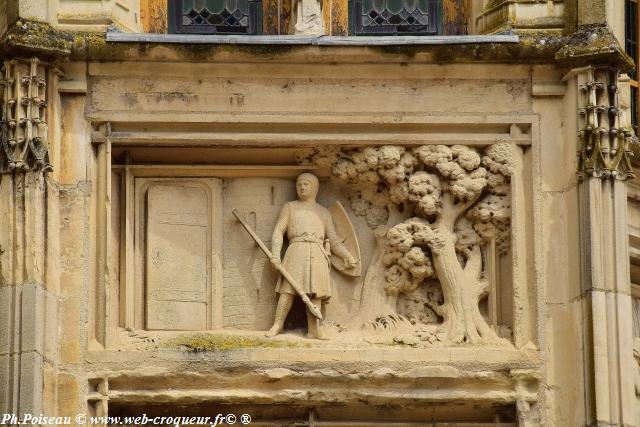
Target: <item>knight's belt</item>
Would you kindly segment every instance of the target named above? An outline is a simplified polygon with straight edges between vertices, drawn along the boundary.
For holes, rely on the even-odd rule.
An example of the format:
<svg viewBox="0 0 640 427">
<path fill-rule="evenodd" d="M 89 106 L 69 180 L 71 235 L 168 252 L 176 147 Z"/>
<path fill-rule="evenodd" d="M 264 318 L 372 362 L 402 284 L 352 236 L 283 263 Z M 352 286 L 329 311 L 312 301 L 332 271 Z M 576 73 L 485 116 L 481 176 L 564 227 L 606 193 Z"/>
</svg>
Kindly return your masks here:
<svg viewBox="0 0 640 427">
<path fill-rule="evenodd" d="M 330 264 L 330 253 L 328 253 L 324 246 L 325 240 L 322 239 L 314 235 L 302 234 L 304 235 L 297 236 L 291 239 L 289 242 L 290 245 L 294 243 L 303 242 L 312 243 L 318 245 L 322 253 L 325 257 L 327 262 Z"/>
<path fill-rule="evenodd" d="M 289 242 L 290 244 L 300 242 L 307 242 L 311 243 L 324 244 L 324 240 L 315 236 L 311 235 L 302 235 L 292 238 Z"/>
</svg>

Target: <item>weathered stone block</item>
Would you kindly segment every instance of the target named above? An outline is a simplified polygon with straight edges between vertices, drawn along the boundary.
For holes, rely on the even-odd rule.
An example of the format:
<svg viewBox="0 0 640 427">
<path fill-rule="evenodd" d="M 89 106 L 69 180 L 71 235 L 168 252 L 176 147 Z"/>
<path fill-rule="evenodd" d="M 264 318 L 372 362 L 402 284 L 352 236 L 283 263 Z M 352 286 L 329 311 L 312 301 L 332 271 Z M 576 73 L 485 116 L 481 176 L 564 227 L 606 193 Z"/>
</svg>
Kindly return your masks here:
<svg viewBox="0 0 640 427">
<path fill-rule="evenodd" d="M 47 360 L 56 363 L 58 350 L 59 318 L 58 310 L 59 308 L 57 295 L 50 292 L 45 291 L 44 340 L 44 355 Z"/>
<path fill-rule="evenodd" d="M 45 330 L 45 317 L 46 311 L 44 290 L 41 284 L 26 284 L 22 286 L 21 331 L 21 349 L 22 353 L 35 351 L 42 356 L 44 352 Z"/>
<path fill-rule="evenodd" d="M 44 363 L 42 355 L 34 351 L 20 354 L 20 374 L 19 372 L 20 383 L 19 400 L 20 398 L 19 414 L 40 414 L 42 410 L 43 382 L 43 373 Z"/>
<path fill-rule="evenodd" d="M 14 332 L 13 329 L 13 320 L 12 318 L 14 310 L 14 287 L 8 286 L 2 286 L 0 289 L 0 307 L 4 307 L 0 312 L 0 355 L 6 355 L 13 352 L 12 351 L 11 345 Z"/>
<path fill-rule="evenodd" d="M 12 412 L 10 407 L 13 395 L 13 391 L 11 387 L 12 379 L 11 359 L 9 354 L 0 354 L 0 412 L 5 413 Z"/>
</svg>

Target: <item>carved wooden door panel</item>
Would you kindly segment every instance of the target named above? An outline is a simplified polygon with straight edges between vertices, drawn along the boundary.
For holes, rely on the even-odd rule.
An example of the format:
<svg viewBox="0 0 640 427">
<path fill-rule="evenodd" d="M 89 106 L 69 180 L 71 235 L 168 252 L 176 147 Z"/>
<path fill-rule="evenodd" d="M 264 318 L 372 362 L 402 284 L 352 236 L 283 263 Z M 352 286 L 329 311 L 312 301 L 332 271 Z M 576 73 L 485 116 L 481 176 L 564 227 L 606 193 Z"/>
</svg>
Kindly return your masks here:
<svg viewBox="0 0 640 427">
<path fill-rule="evenodd" d="M 212 221 L 210 195 L 205 187 L 191 184 L 175 182 L 151 186 L 147 193 L 146 272 L 146 305 L 145 310 L 146 328 L 154 330 L 204 330 L 209 328 L 211 321 L 211 285 Z"/>
</svg>

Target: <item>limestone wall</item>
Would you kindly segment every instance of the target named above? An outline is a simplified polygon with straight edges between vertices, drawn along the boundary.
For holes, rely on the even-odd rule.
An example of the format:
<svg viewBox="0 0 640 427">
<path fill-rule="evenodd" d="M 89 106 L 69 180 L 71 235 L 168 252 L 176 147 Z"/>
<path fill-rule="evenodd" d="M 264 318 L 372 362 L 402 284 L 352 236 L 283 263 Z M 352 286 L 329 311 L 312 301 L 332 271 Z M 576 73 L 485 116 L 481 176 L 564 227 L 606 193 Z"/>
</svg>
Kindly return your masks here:
<svg viewBox="0 0 640 427">
<path fill-rule="evenodd" d="M 501 416 L 511 421 L 516 403 L 524 398 L 534 409 L 523 416 L 536 418 L 553 416 L 539 409 L 546 398 L 541 388 L 550 369 L 538 348 L 558 332 L 547 332 L 544 278 L 568 273 L 556 247 L 543 251 L 545 235 L 561 233 L 544 225 L 543 216 L 557 218 L 558 231 L 571 224 L 565 210 L 577 201 L 563 190 L 576 182 L 573 173 L 562 170 L 574 155 L 569 147 L 563 152 L 563 137 L 555 132 L 565 90 L 555 69 L 523 66 L 490 65 L 364 64 L 360 65 L 250 64 L 205 65 L 176 63 L 168 67 L 144 62 L 129 64 L 89 63 L 86 93 L 61 92 L 61 146 L 51 151 L 63 167 L 50 174 L 60 193 L 59 263 L 61 308 L 59 365 L 66 374 L 58 380 L 59 387 L 74 391 L 58 401 L 58 412 L 67 415 L 88 406 L 97 413 L 104 410 L 99 383 L 108 381 L 111 411 L 130 411 L 162 391 L 148 390 L 141 401 L 124 396 L 140 381 L 176 384 L 204 369 L 220 376 L 228 366 L 247 374 L 265 369 L 283 369 L 291 371 L 278 383 L 300 389 L 299 369 L 321 372 L 350 372 L 364 377 L 363 385 L 376 383 L 376 368 L 391 369 L 398 378 L 415 378 L 402 361 L 415 357 L 431 367 L 417 377 L 428 379 L 434 372 L 458 392 L 479 383 L 508 403 Z M 362 304 L 364 277 L 350 279 L 334 271 L 333 296 L 324 311 L 333 338 L 326 343 L 301 340 L 292 331 L 271 345 L 259 336 L 272 323 L 276 302 L 273 290 L 276 274 L 229 211 L 236 208 L 269 246 L 272 228 L 283 202 L 295 199 L 294 178 L 303 170 L 313 170 L 321 179 L 320 203 L 326 207 L 338 199 L 346 208 L 357 231 L 364 271 L 374 257 L 375 237 L 365 217 L 354 215 L 346 189 L 331 176 L 330 168 L 299 164 L 300 149 L 319 145 L 349 147 L 379 145 L 462 144 L 480 148 L 503 141 L 511 141 L 523 153 L 514 188 L 514 235 L 520 237 L 505 259 L 503 291 L 482 310 L 494 310 L 499 302 L 510 350 L 486 348 L 479 355 L 463 346 L 430 350 L 428 341 L 377 348 L 398 334 L 363 333 L 369 337 L 363 344 L 343 337 Z M 145 271 L 136 259 L 146 256 L 143 217 L 149 214 L 143 182 L 197 182 L 210 177 L 219 180 L 223 207 L 212 205 L 223 232 L 210 258 L 212 287 L 211 322 L 219 315 L 224 330 L 203 337 L 195 333 L 151 331 L 145 324 Z M 69 64 L 65 87 L 76 88 L 84 82 L 79 64 Z M 196 364 L 184 370 L 198 348 L 230 346 L 236 350 L 205 352 Z M 289 397 L 292 405 L 303 408 L 312 401 L 328 417 L 327 401 L 319 397 L 305 403 Z M 576 244 L 570 231 L 562 231 L 564 252 Z M 467 410 L 465 418 L 480 421 L 488 415 L 483 410 Z M 213 399 L 217 389 L 207 380 L 202 402 Z M 510 372 L 504 379 L 481 380 L 483 374 L 494 378 L 498 366 Z M 166 403 L 179 403 L 182 396 L 196 393 L 184 390 Z M 571 337 L 577 335 L 566 321 L 557 320 Z M 136 379 L 124 383 L 118 372 L 129 372 Z M 553 82 L 554 94 L 536 95 Z M 352 357 L 369 359 L 366 364 L 350 365 Z M 112 165 L 113 174 L 105 175 L 102 161 Z M 142 367 L 131 363 L 142 356 L 148 361 Z M 226 373 L 225 385 L 240 381 Z M 271 392 L 264 404 L 281 399 Z M 99 249 L 106 236 L 111 236 L 105 249 Z M 427 383 L 414 390 L 417 399 Z M 82 360 L 90 361 L 90 369 L 81 368 Z M 344 394 L 342 398 L 347 403 L 356 395 Z M 443 420 L 452 418 L 446 411 L 438 415 Z M 204 368 L 215 360 L 225 362 Z"/>
<path fill-rule="evenodd" d="M 1 410 L 104 415 L 169 412 L 247 411 L 268 423 L 292 417 L 312 424 L 315 417 L 327 423 L 405 420 L 412 426 L 428 422 L 470 425 L 636 425 L 632 377 L 621 374 L 633 368 L 632 328 L 635 303 L 627 272 L 625 162 L 610 170 L 611 149 L 593 161 L 588 146 L 590 111 L 597 107 L 616 115 L 597 124 L 623 147 L 633 138 L 618 114 L 630 104 L 616 96 L 617 70 L 608 69 L 497 58 L 487 61 L 477 52 L 497 47 L 466 46 L 465 58 L 442 60 L 443 51 L 374 46 L 179 46 L 133 44 L 77 60 L 42 62 L 17 57 L 18 70 L 47 94 L 17 104 L 28 112 L 32 103 L 47 111 L 21 117 L 38 131 L 10 141 L 27 146 L 26 172 L 9 171 L 9 161 L 0 164 L 0 274 L 1 331 L 0 350 Z M 311 172 L 319 178 L 318 203 L 296 225 L 316 231 L 295 236 L 308 253 L 297 256 L 304 274 L 330 277 L 330 300 L 313 302 L 323 315 L 322 325 L 307 315 L 299 298 L 269 339 L 264 334 L 278 318 L 277 272 L 234 215 L 234 210 L 269 248 L 282 206 L 298 197 L 297 176 Z M 100 27 L 114 19 L 135 30 L 135 3 L 87 2 L 75 17 L 68 1 L 38 9 L 36 2 L 23 4 L 66 29 Z M 501 28 L 503 11 L 515 8 L 525 26 L 543 23 L 550 32 L 560 29 L 566 2 L 549 2 L 488 2 L 497 14 L 485 30 Z M 337 230 L 327 255 L 324 239 L 330 235 L 330 222 Z M 2 101 L 11 106 L 12 93 L 3 93 Z M 46 156 L 36 148 L 43 142 L 48 142 Z M 293 243 L 284 238 L 283 255 Z M 593 393 L 597 406 L 584 400 Z"/>
</svg>

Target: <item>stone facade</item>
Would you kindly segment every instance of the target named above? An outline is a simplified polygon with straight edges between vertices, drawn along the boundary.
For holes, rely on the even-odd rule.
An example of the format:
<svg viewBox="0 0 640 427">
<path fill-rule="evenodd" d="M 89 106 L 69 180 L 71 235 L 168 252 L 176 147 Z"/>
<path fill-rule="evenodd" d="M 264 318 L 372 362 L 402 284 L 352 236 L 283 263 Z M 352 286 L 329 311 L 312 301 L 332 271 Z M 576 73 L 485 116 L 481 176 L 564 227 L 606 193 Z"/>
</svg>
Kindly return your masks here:
<svg viewBox="0 0 640 427">
<path fill-rule="evenodd" d="M 271 31 L 267 0 L 263 36 L 204 36 L 161 34 L 168 12 L 157 1 L 0 1 L 1 102 L 0 139 L 0 414 L 66 416 L 79 426 L 77 416 L 206 416 L 251 414 L 254 425 L 395 425 L 418 426 L 640 426 L 640 269 L 639 193 L 634 172 L 638 141 L 630 124 L 629 73 L 634 65 L 622 49 L 624 10 L 621 1 L 443 1 L 444 36 L 378 37 L 338 36 L 330 28 L 344 28 L 341 3 L 313 2 L 313 35 L 291 37 L 304 7 L 285 3 L 284 12 L 295 11 Z M 313 290 L 326 270 L 330 277 L 328 292 L 291 295 L 282 331 L 273 337 L 264 336 L 279 315 L 278 280 L 292 270 L 291 280 Z M 320 179 L 316 202 L 289 214 L 281 254 L 275 232 L 286 206 L 306 201 L 295 179 L 306 172 Z"/>
</svg>

